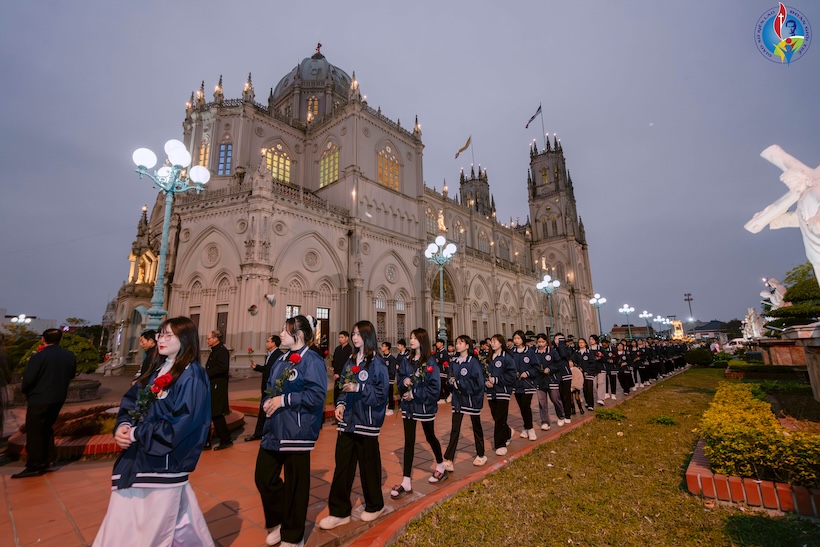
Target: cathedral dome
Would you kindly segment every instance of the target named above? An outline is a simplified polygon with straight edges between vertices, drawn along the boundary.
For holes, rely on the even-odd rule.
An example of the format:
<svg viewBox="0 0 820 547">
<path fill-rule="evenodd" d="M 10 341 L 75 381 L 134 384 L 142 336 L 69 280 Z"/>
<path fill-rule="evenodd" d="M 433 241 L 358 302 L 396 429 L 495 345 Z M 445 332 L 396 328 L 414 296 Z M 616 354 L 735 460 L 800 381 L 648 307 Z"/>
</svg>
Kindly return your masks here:
<svg viewBox="0 0 820 547">
<path fill-rule="evenodd" d="M 350 76 L 343 70 L 327 61 L 324 55 L 318 52 L 310 57 L 306 58 L 296 67 L 292 71 L 282 78 L 274 89 L 273 96 L 274 101 L 276 101 L 288 92 L 298 77 L 301 81 L 318 82 L 324 82 L 328 76 L 329 76 L 336 90 L 340 92 L 349 88 L 352 80 Z"/>
</svg>

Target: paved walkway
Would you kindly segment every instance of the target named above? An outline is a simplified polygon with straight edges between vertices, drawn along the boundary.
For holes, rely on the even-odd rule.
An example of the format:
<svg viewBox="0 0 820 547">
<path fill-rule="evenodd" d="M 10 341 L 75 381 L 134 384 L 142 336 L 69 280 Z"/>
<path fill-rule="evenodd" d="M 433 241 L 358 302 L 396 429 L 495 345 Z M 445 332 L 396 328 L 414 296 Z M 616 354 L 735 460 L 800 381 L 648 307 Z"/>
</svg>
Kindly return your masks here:
<svg viewBox="0 0 820 547">
<path fill-rule="evenodd" d="M 509 424 L 517 430 L 506 457 L 498 457 L 491 448 L 492 420 L 486 404 L 482 416 L 488 463 L 479 469 L 471 464 L 475 455 L 469 419 L 464 421 L 455 464 L 456 469 L 449 480 L 437 486 L 426 482 L 434 466 L 434 458 L 420 430 L 415 451 L 413 481 L 413 493 L 396 502 L 389 499 L 389 488 L 402 480 L 403 431 L 400 413 L 387 417 L 380 437 L 383 486 L 387 511 L 377 522 L 366 524 L 357 518 L 362 513 L 360 481 L 354 481 L 354 505 L 352 522 L 329 532 L 320 530 L 313 525 L 328 514 L 327 501 L 334 468 L 335 428 L 326 424 L 311 455 L 312 478 L 306 543 L 308 547 L 349 544 L 382 544 L 413 515 L 447 497 L 531 449 L 592 418 L 591 412 L 574 420 L 571 426 L 557 427 L 553 421 L 552 431 L 537 431 L 539 439 L 535 442 L 519 438 L 522 422 L 517 404 L 511 400 Z M 38 477 L 11 481 L 10 476 L 24 468 L 21 462 L 0 462 L 0 545 L 78 546 L 91 544 L 104 517 L 110 495 L 110 475 L 113 459 L 67 462 L 57 471 Z M 233 447 L 224 451 L 203 453 L 197 468 L 190 479 L 217 546 L 263 546 L 266 534 L 261 502 L 254 483 L 254 470 L 259 441 L 246 443 L 241 439 L 254 428 L 256 417 L 247 416 L 245 430 L 240 431 Z M 123 377 L 96 377 L 103 382 L 100 399 L 92 404 L 119 400 L 131 380 Z M 230 391 L 232 400 L 259 395 L 259 379 L 231 381 Z M 444 449 L 449 438 L 451 406 L 439 405 L 436 433 Z M 537 402 L 533 401 L 534 417 L 538 428 Z M 21 420 L 25 411 L 17 409 L 12 413 Z M 77 403 L 64 408 L 77 408 L 89 405 Z"/>
</svg>

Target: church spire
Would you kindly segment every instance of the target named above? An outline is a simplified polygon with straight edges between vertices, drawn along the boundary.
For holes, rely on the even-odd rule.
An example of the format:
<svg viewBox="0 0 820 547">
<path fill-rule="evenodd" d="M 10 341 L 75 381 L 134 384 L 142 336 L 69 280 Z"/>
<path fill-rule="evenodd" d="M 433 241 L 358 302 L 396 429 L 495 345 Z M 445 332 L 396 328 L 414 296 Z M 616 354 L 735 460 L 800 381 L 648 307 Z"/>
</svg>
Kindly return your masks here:
<svg viewBox="0 0 820 547">
<path fill-rule="evenodd" d="M 222 75 L 220 75 L 219 80 L 214 92 L 213 96 L 216 103 L 222 105 L 224 97 L 223 93 L 222 82 Z"/>
<path fill-rule="evenodd" d="M 243 100 L 249 102 L 253 102 L 255 97 L 254 89 L 252 82 L 252 76 L 250 72 L 249 73 L 248 78 L 245 84 L 243 91 Z"/>
<path fill-rule="evenodd" d="M 204 80 L 202 80 L 200 88 L 196 95 L 196 108 L 199 109 L 205 106 L 204 91 Z"/>
</svg>

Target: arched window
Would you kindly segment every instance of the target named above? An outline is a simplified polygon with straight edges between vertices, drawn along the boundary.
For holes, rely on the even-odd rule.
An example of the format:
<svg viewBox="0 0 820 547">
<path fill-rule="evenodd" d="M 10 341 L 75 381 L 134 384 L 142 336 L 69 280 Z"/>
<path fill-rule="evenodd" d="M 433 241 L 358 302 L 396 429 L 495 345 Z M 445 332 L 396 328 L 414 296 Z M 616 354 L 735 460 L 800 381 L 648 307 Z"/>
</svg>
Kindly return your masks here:
<svg viewBox="0 0 820 547">
<path fill-rule="evenodd" d="M 475 203 L 471 192 L 468 192 L 465 197 L 465 203 L 467 207 L 472 208 L 473 208 Z"/>
<path fill-rule="evenodd" d="M 541 222 L 542 228 L 543 238 L 546 238 L 545 239 L 549 237 L 548 226 L 548 218 L 544 217 Z"/>
<path fill-rule="evenodd" d="M 562 263 L 558 263 L 555 268 L 556 268 L 556 279 L 560 281 L 561 283 L 565 284 L 567 281 L 565 275 L 565 269 L 563 264 Z"/>
<path fill-rule="evenodd" d="M 542 167 L 541 174 L 542 180 L 542 184 L 546 185 L 549 183 L 548 176 L 548 172 L 546 167 Z"/>
<path fill-rule="evenodd" d="M 229 280 L 226 278 L 222 278 L 218 284 L 217 289 L 217 301 L 224 302 L 229 300 L 230 284 Z"/>
<path fill-rule="evenodd" d="M 191 289 L 190 294 L 191 304 L 202 304 L 202 286 L 201 282 L 197 280 L 194 283 Z"/>
<path fill-rule="evenodd" d="M 558 222 L 557 217 L 558 216 L 554 215 L 551 218 L 551 226 L 553 235 L 559 235 L 558 228 Z"/>
<path fill-rule="evenodd" d="M 272 175 L 274 179 L 286 183 L 290 183 L 290 176 L 291 160 L 281 144 L 278 144 L 274 147 L 268 148 L 265 153 L 266 168 Z"/>
<path fill-rule="evenodd" d="M 508 242 L 504 239 L 501 239 L 499 247 L 499 257 L 507 261 L 510 261 L 510 250 Z"/>
<path fill-rule="evenodd" d="M 395 190 L 399 190 L 399 164 L 395 152 L 390 145 L 386 145 L 378 154 L 378 183 L 382 185 Z"/>
<path fill-rule="evenodd" d="M 202 140 L 200 145 L 198 165 L 203 166 L 207 168 L 209 167 L 210 151 L 210 141 L 207 137 Z"/>
<path fill-rule="evenodd" d="M 319 112 L 319 101 L 316 96 L 312 96 L 308 98 L 307 105 L 307 113 L 314 117 L 318 116 Z"/>
<path fill-rule="evenodd" d="M 375 307 L 377 311 L 383 311 L 386 309 L 386 305 L 387 297 L 383 291 L 378 291 L 380 292 L 376 295 L 375 302 Z"/>
<path fill-rule="evenodd" d="M 484 253 L 489 253 L 489 241 L 484 231 L 482 230 L 479 235 L 479 250 Z"/>
<path fill-rule="evenodd" d="M 339 151 L 334 143 L 328 142 L 325 150 L 323 153 L 319 163 L 319 172 L 320 187 L 326 186 L 338 180 L 339 176 Z"/>
<path fill-rule="evenodd" d="M 219 155 L 218 160 L 217 175 L 230 175 L 232 166 L 232 142 L 222 142 L 219 147 Z"/>
<path fill-rule="evenodd" d="M 436 214 L 431 210 L 433 209 L 428 208 L 426 214 L 427 225 L 427 229 L 428 233 L 437 233 L 437 218 Z"/>
</svg>

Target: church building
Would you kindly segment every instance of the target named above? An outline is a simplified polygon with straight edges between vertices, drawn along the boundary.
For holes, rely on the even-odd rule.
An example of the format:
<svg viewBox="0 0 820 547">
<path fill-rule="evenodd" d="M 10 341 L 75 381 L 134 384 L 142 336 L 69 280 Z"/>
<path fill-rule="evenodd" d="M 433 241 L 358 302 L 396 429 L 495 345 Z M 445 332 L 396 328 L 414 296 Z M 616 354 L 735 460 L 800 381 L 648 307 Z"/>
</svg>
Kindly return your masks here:
<svg viewBox="0 0 820 547">
<path fill-rule="evenodd" d="M 224 98 L 221 77 L 210 101 L 206 100 L 204 82 L 186 106 L 182 139 L 197 164 L 207 167 L 213 176 L 202 193 L 177 194 L 173 206 L 166 269 L 166 307 L 170 316 L 189 315 L 198 325 L 203 344 L 208 330 L 220 329 L 232 354 L 232 372 L 241 375 L 248 371 L 248 347 L 263 352 L 266 336 L 279 333 L 287 316 L 312 314 L 320 322 L 319 346 L 332 352 L 339 332 L 366 318 L 376 326 L 379 340 L 408 339 L 412 329 L 423 326 L 434 338 L 439 322 L 439 266 L 426 260 L 424 250 L 439 234 L 457 245 L 457 253 L 444 268 L 444 324 L 450 339 L 463 333 L 479 339 L 498 333 L 510 338 L 515 330 L 570 333 L 584 337 L 597 331 L 596 314 L 588 300 L 594 293 L 583 224 L 578 216 L 571 179 L 565 163 L 561 142 L 555 139 L 542 150 L 533 145 L 529 157 L 527 221 L 499 221 L 486 170 L 459 173 L 457 188 L 432 189 L 424 185 L 422 130 L 417 120 L 407 127 L 368 105 L 355 76 L 330 63 L 318 49 L 272 86 L 266 104 L 258 103 L 250 74 L 239 99 Z M 107 312 L 113 351 L 134 360 L 139 349 L 138 338 L 145 326 L 157 268 L 165 201 L 160 193 L 150 213 L 144 208 L 130 255 L 130 272 Z M 551 296 L 552 326 L 546 296 L 535 287 L 546 273 L 562 283 Z"/>
</svg>

